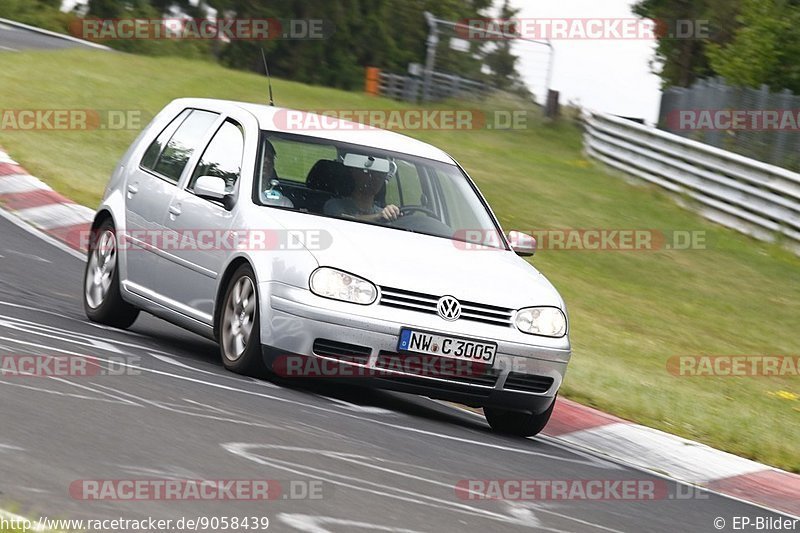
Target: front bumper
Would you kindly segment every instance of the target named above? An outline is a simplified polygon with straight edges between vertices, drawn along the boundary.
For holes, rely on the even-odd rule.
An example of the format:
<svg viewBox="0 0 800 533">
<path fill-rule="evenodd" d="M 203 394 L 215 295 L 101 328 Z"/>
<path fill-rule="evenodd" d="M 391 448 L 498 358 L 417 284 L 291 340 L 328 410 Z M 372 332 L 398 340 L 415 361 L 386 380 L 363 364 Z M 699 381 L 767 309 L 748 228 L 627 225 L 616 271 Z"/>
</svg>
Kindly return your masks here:
<svg viewBox="0 0 800 533">
<path fill-rule="evenodd" d="M 271 369 L 281 356 L 307 356 L 357 368 L 347 375 L 358 375 L 351 381 L 370 386 L 413 393 L 478 406 L 492 406 L 541 413 L 549 407 L 561 385 L 570 356 L 569 339 L 552 339 L 528 336 L 510 328 L 464 321 L 446 322 L 437 316 L 383 307 L 376 303 L 367 307 L 325 299 L 315 295 L 308 290 L 274 282 L 266 282 L 259 285 L 261 304 L 261 334 L 265 363 Z M 496 342 L 498 346 L 495 362 L 490 372 L 496 379 L 492 383 L 461 376 L 446 376 L 404 371 L 396 368 L 379 367 L 379 359 L 397 351 L 399 334 L 402 327 L 406 327 Z M 368 348 L 362 361 L 346 361 L 315 353 L 314 344 L 318 338 Z M 533 392 L 518 384 L 527 375 L 535 378 L 541 389 Z"/>
</svg>

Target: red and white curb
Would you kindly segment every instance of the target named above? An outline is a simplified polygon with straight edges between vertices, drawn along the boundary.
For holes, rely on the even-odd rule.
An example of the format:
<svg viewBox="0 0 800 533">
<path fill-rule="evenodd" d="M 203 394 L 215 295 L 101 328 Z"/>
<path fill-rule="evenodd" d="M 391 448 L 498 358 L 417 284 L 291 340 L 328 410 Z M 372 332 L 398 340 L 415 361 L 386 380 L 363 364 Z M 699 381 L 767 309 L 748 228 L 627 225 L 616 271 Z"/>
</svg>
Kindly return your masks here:
<svg viewBox="0 0 800 533">
<path fill-rule="evenodd" d="M 92 209 L 78 204 L 54 191 L 40 180 L 30 175 L 4 152 L 0 149 L 0 207 L 9 212 L 17 219 L 27 223 L 44 233 L 64 243 L 74 250 L 85 251 L 85 238 L 88 234 L 95 213 Z"/>
<path fill-rule="evenodd" d="M 715 492 L 800 517 L 800 475 L 787 472 L 713 448 L 703 444 L 630 422 L 563 398 L 559 398 L 550 421 L 543 433 L 559 441 L 604 455 L 631 466 L 659 474 L 671 479 L 703 487 Z"/>
<path fill-rule="evenodd" d="M 800 475 L 789 473 L 657 430 L 632 423 L 566 399 L 559 399 L 544 434 L 555 440 L 598 453 L 625 464 L 662 475 L 671 479 L 704 487 L 715 492 L 800 517 Z M 34 226 L 43 233 L 64 243 L 73 249 L 82 251 L 94 214 L 93 210 L 77 204 L 57 193 L 36 178 L 29 175 L 4 152 L 0 150 L 0 208 L 10 211 L 16 218 Z"/>
</svg>

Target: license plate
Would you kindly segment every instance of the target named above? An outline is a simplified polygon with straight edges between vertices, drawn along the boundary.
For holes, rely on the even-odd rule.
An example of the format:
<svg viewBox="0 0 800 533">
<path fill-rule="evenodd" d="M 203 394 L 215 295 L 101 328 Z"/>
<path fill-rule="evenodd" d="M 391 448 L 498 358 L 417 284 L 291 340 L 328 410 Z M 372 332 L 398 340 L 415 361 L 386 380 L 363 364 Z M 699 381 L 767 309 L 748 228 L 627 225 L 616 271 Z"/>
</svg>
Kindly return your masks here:
<svg viewBox="0 0 800 533">
<path fill-rule="evenodd" d="M 431 355 L 455 359 L 465 360 L 488 365 L 493 365 L 497 349 L 497 343 L 486 342 L 424 332 L 403 328 L 401 332 L 398 347 L 398 352 Z"/>
</svg>

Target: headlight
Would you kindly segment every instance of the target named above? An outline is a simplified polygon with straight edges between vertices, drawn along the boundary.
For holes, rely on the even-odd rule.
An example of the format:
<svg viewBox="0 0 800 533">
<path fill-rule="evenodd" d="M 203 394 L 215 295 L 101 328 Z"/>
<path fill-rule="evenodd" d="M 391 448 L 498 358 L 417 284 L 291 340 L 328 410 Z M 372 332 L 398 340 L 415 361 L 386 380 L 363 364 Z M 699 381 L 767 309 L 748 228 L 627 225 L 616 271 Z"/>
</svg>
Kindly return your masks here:
<svg viewBox="0 0 800 533">
<path fill-rule="evenodd" d="M 368 305 L 374 302 L 377 296 L 377 288 L 368 281 L 348 273 L 322 266 L 313 272 L 309 281 L 311 291 L 318 296 L 364 305 Z"/>
<path fill-rule="evenodd" d="M 516 327 L 524 333 L 550 337 L 562 337 L 566 334 L 567 322 L 565 315 L 560 309 L 552 307 L 536 307 L 518 310 L 515 320 Z"/>
</svg>

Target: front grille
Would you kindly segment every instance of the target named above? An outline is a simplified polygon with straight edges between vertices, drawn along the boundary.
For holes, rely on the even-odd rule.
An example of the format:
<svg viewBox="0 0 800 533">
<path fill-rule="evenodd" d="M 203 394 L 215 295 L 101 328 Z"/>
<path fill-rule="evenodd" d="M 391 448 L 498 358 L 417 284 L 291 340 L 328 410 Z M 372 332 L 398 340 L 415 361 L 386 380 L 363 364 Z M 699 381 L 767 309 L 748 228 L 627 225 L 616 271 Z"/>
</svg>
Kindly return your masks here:
<svg viewBox="0 0 800 533">
<path fill-rule="evenodd" d="M 517 373 L 511 372 L 507 378 L 504 387 L 505 390 L 512 390 L 535 393 L 544 393 L 548 391 L 555 380 L 551 377 Z"/>
<path fill-rule="evenodd" d="M 379 369 L 399 371 L 427 378 L 435 378 L 458 382 L 467 385 L 475 385 L 492 388 L 497 381 L 499 374 L 496 370 L 486 365 L 472 364 L 467 361 L 453 360 L 436 356 L 412 355 L 381 351 L 378 356 L 375 365 Z M 397 379 L 402 380 L 399 376 Z"/>
<path fill-rule="evenodd" d="M 336 341 L 318 338 L 314 341 L 313 348 L 313 353 L 320 356 L 338 359 L 354 363 L 363 364 L 367 364 L 371 353 L 371 348 L 362 346 L 354 345 Z"/>
<path fill-rule="evenodd" d="M 380 304 L 384 306 L 430 314 L 437 315 L 437 305 L 440 297 L 432 295 L 387 287 L 381 287 L 381 293 Z M 500 307 L 464 301 L 459 301 L 462 308 L 460 320 L 466 320 L 507 327 L 511 326 L 511 321 L 514 310 Z"/>
</svg>

